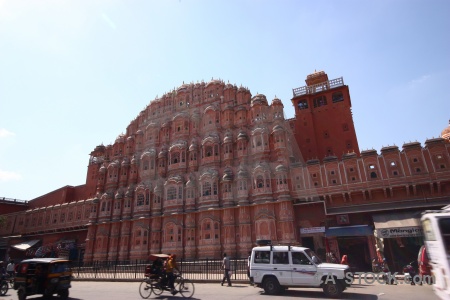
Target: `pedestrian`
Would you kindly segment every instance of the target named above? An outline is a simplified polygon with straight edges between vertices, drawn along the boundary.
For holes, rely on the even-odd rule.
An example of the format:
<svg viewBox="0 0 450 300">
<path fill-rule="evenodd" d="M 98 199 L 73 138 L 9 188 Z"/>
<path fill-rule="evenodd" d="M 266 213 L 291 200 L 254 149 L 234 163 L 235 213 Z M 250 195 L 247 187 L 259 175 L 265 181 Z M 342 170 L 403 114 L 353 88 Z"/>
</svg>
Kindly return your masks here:
<svg viewBox="0 0 450 300">
<path fill-rule="evenodd" d="M 348 259 L 347 255 L 343 255 L 341 262 L 342 265 L 348 265 Z"/>
<path fill-rule="evenodd" d="M 15 264 L 14 263 L 12 259 L 11 258 L 7 266 L 6 270 L 8 274 L 9 274 L 11 278 L 14 277 Z"/>
<path fill-rule="evenodd" d="M 229 258 L 228 258 L 226 253 L 224 253 L 223 256 L 222 268 L 224 271 L 224 275 L 221 283 L 222 287 L 226 279 L 228 284 L 229 287 L 232 286 L 229 273 L 231 269 L 231 263 Z"/>
<path fill-rule="evenodd" d="M 176 262 L 176 255 L 174 254 L 172 254 L 169 258 L 166 264 L 166 274 L 168 281 L 168 286 L 173 296 L 174 295 L 179 291 L 176 291 L 174 287 L 175 276 L 173 272 L 174 269 L 181 273 L 178 268 Z"/>
<path fill-rule="evenodd" d="M 250 269 L 251 255 L 251 251 L 249 252 L 248 261 L 247 270 L 247 274 L 249 278 L 250 284 L 252 286 L 254 285 L 253 280 L 253 279 L 250 275 Z"/>
</svg>

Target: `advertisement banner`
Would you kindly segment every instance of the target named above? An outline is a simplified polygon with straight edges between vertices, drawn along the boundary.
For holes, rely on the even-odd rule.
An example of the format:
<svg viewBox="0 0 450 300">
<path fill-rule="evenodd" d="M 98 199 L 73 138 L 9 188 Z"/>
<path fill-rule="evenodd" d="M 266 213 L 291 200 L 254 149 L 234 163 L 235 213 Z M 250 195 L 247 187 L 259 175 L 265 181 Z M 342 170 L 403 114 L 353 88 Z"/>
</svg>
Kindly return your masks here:
<svg viewBox="0 0 450 300">
<path fill-rule="evenodd" d="M 307 228 L 301 228 L 300 231 L 301 234 L 307 234 L 320 233 L 324 233 L 325 231 L 325 227 L 309 227 Z"/>
<path fill-rule="evenodd" d="M 422 236 L 423 234 L 423 229 L 420 227 L 400 227 L 396 228 L 389 228 L 377 229 L 377 233 L 378 237 L 385 238 L 407 237 L 415 237 Z"/>
</svg>

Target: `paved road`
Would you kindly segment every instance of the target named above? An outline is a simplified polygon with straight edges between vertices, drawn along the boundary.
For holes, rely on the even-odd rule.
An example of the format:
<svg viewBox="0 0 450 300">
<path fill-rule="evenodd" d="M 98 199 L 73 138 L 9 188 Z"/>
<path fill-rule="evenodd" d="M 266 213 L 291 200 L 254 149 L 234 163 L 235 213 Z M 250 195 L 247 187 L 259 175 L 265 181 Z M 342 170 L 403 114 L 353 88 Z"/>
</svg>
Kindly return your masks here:
<svg viewBox="0 0 450 300">
<path fill-rule="evenodd" d="M 210 299 L 219 300 L 237 300 L 241 299 L 250 300 L 256 299 L 269 300 L 293 299 L 297 297 L 304 299 L 327 299 L 320 289 L 289 289 L 283 295 L 275 296 L 269 296 L 264 294 L 262 289 L 253 287 L 246 284 L 236 283 L 231 287 L 222 286 L 218 283 L 196 283 L 193 300 L 202 299 L 206 300 Z M 395 285 L 382 285 L 375 283 L 370 285 L 366 284 L 356 284 L 346 290 L 341 299 L 386 300 L 395 300 L 402 299 L 413 300 L 418 299 L 439 300 L 434 294 L 431 287 L 426 285 L 422 286 L 413 286 L 401 284 Z M 70 300 L 141 300 L 138 290 L 139 282 L 96 282 L 74 281 L 70 290 Z M 183 299 L 180 295 L 173 296 L 166 292 L 159 296 L 151 295 L 150 299 Z M 0 300 L 18 300 L 16 291 L 10 290 L 6 296 L 0 297 Z M 26 299 L 44 300 L 39 296 L 31 296 Z M 54 296 L 54 300 L 59 299 Z"/>
</svg>

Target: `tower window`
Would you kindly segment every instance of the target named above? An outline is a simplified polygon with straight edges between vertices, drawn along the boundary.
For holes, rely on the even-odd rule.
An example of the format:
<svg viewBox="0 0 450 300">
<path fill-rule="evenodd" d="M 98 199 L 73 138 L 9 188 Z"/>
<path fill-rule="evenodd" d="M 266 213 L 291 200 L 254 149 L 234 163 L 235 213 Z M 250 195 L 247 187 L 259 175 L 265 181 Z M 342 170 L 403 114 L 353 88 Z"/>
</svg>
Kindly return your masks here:
<svg viewBox="0 0 450 300">
<path fill-rule="evenodd" d="M 349 128 L 347 123 L 346 123 L 342 125 L 343 131 L 349 131 Z"/>
<path fill-rule="evenodd" d="M 371 172 L 370 175 L 371 178 L 377 178 L 377 176 L 376 172 Z"/>
<path fill-rule="evenodd" d="M 393 161 L 389 164 L 393 167 L 396 166 L 396 162 Z"/>
<path fill-rule="evenodd" d="M 342 92 L 336 92 L 332 94 L 332 101 L 333 103 L 340 102 L 344 100 L 344 96 L 343 96 Z"/>
<path fill-rule="evenodd" d="M 320 96 L 315 98 L 314 98 L 313 102 L 314 104 L 314 108 L 319 107 L 327 105 L 327 101 L 325 96 Z"/>
<path fill-rule="evenodd" d="M 306 109 L 308 108 L 308 104 L 307 100 L 300 100 L 298 103 L 298 108 L 299 110 Z"/>
</svg>

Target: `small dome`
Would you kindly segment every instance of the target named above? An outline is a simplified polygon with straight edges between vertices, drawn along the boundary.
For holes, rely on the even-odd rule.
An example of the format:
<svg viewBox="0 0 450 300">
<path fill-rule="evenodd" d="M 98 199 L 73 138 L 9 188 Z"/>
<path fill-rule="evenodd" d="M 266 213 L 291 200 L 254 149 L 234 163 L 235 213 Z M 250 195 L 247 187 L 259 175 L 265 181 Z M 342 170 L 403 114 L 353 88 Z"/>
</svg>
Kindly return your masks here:
<svg viewBox="0 0 450 300">
<path fill-rule="evenodd" d="M 187 90 L 189 86 L 189 84 L 184 84 L 180 86 L 177 90 L 178 93 L 183 92 Z"/>
<path fill-rule="evenodd" d="M 99 173 L 105 173 L 106 171 L 106 167 L 103 165 L 102 165 L 99 170 Z"/>
<path fill-rule="evenodd" d="M 221 80 L 213 79 L 208 83 L 206 85 L 207 88 L 209 85 L 219 84 L 217 85 L 223 85 L 223 82 Z"/>
<path fill-rule="evenodd" d="M 265 95 L 261 94 L 256 94 L 251 100 L 251 106 L 253 107 L 255 105 L 263 105 L 268 106 L 268 103 Z"/>
<path fill-rule="evenodd" d="M 272 101 L 272 104 L 270 105 L 275 106 L 280 106 L 284 107 L 281 100 L 279 98 L 275 97 Z"/>
<path fill-rule="evenodd" d="M 129 166 L 130 163 L 128 158 L 126 157 L 125 157 L 122 162 L 121 165 L 124 166 Z"/>
<path fill-rule="evenodd" d="M 449 119 L 449 124 L 441 133 L 441 137 L 449 141 L 450 141 L 450 121 Z"/>
<path fill-rule="evenodd" d="M 241 86 L 240 86 L 238 90 L 238 94 L 240 92 L 248 92 L 248 91 L 245 87 Z"/>
<path fill-rule="evenodd" d="M 275 169 L 276 172 L 287 172 L 287 168 L 283 165 L 278 165 Z"/>
<path fill-rule="evenodd" d="M 117 143 L 124 143 L 124 135 L 122 134 L 118 136 L 115 141 Z"/>
<path fill-rule="evenodd" d="M 240 131 L 237 136 L 237 139 L 248 139 L 248 136 L 246 132 L 244 131 Z"/>
</svg>

